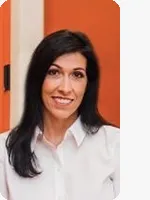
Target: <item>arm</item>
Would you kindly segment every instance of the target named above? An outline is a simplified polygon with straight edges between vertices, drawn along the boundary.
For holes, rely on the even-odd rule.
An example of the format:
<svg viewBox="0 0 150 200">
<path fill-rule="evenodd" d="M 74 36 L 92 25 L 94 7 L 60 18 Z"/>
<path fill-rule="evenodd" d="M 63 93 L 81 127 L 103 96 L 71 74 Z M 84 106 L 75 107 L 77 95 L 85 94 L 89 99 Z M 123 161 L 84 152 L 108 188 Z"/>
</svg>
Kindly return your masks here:
<svg viewBox="0 0 150 200">
<path fill-rule="evenodd" d="M 5 143 L 4 145 L 5 141 L 4 139 L 1 135 L 0 137 L 0 193 L 4 198 L 9 199 L 7 198 L 8 196 L 7 186 L 5 176 L 4 159 L 4 149 L 5 145 L 4 147 Z"/>
<path fill-rule="evenodd" d="M 120 150 L 119 145 L 120 147 L 119 142 L 119 138 L 115 146 L 114 160 L 115 168 L 114 172 L 111 177 L 113 184 L 114 195 L 114 199 L 119 195 L 120 189 Z"/>
</svg>

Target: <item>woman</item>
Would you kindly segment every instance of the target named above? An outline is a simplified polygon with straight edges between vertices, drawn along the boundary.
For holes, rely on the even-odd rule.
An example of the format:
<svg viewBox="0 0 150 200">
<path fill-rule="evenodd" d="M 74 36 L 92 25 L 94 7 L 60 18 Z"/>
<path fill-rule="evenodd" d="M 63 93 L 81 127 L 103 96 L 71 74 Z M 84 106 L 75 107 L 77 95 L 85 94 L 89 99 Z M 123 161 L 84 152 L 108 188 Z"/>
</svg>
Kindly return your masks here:
<svg viewBox="0 0 150 200">
<path fill-rule="evenodd" d="M 37 47 L 34 52 L 30 63 L 27 75 L 25 89 L 25 100 L 24 111 L 20 123 L 10 133 L 5 133 L 0 136 L 0 189 L 3 196 L 9 200 L 45 200 L 49 199 L 54 200 L 112 200 L 118 195 L 119 189 L 119 129 L 112 126 L 104 120 L 98 112 L 97 105 L 99 77 L 100 73 L 97 59 L 91 43 L 86 35 L 80 32 L 74 32 L 67 30 L 60 30 L 45 37 Z"/>
</svg>

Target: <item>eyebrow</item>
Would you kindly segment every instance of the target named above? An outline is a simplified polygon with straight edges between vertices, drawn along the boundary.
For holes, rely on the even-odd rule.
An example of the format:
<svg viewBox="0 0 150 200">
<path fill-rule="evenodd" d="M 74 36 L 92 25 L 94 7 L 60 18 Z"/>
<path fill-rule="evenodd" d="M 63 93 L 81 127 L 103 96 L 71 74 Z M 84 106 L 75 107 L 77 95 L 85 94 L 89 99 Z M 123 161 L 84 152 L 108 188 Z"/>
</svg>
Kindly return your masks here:
<svg viewBox="0 0 150 200">
<path fill-rule="evenodd" d="M 56 66 L 57 68 L 61 69 L 63 68 L 59 65 L 54 63 L 52 63 L 52 66 Z M 81 70 L 86 71 L 86 70 L 80 67 L 76 67 L 78 68 L 74 68 L 73 70 Z"/>
</svg>

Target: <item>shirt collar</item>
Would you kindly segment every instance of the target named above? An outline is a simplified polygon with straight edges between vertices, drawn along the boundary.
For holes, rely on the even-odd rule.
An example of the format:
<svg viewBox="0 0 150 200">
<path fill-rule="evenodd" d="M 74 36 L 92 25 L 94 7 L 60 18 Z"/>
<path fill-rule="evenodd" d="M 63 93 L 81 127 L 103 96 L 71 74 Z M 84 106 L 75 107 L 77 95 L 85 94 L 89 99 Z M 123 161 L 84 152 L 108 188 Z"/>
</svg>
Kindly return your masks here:
<svg viewBox="0 0 150 200">
<path fill-rule="evenodd" d="M 70 132 L 74 137 L 78 146 L 79 147 L 83 141 L 86 135 L 86 133 L 84 129 L 83 130 L 83 126 L 81 122 L 80 115 L 76 120 L 68 129 L 69 132 L 70 130 Z"/>
<path fill-rule="evenodd" d="M 37 142 L 38 138 L 42 138 L 43 134 L 40 128 L 37 126 L 35 129 L 34 135 L 31 142 L 31 151 L 33 152 L 35 148 L 35 146 Z"/>
<path fill-rule="evenodd" d="M 84 129 L 83 130 L 83 126 L 80 119 L 80 116 L 79 116 L 74 123 L 70 126 L 66 132 L 66 134 L 64 139 L 67 138 L 68 134 L 72 134 L 72 135 L 74 138 L 76 142 L 78 147 L 80 146 L 84 139 L 86 135 L 86 133 Z M 35 129 L 34 137 L 33 138 L 31 144 L 31 150 L 34 151 L 35 147 L 36 144 L 38 139 L 43 137 L 43 133 L 39 127 L 37 126 Z"/>
</svg>

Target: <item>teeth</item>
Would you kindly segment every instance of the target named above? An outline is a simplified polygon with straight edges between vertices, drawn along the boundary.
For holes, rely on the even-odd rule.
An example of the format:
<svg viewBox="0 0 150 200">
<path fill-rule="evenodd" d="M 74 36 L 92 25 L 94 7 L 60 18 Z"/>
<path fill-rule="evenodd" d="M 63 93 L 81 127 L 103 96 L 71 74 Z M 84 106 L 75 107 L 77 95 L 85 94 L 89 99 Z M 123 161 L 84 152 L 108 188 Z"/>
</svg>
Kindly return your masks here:
<svg viewBox="0 0 150 200">
<path fill-rule="evenodd" d="M 67 104 L 71 102 L 72 101 L 68 99 L 58 98 L 54 98 L 57 102 L 63 104 Z"/>
</svg>

